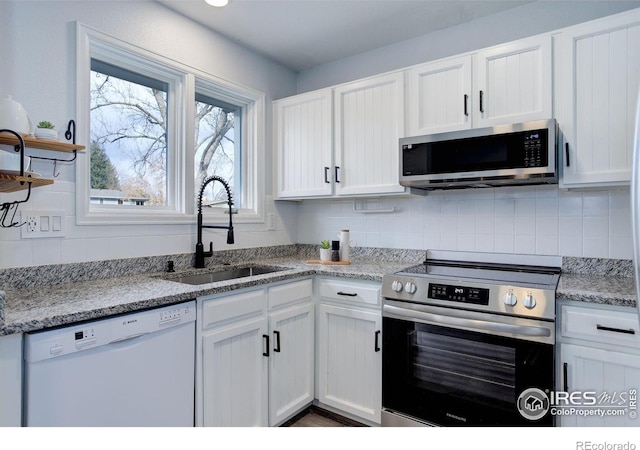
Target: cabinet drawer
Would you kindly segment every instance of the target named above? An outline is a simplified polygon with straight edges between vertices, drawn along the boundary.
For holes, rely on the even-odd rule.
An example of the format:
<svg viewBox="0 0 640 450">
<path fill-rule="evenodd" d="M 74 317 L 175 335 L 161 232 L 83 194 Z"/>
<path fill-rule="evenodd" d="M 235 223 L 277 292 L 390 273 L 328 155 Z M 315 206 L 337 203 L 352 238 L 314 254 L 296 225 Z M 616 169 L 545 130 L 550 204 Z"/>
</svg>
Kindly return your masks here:
<svg viewBox="0 0 640 450">
<path fill-rule="evenodd" d="M 337 300 L 343 302 L 372 306 L 376 306 L 380 305 L 380 285 L 359 283 L 357 282 L 329 280 L 320 280 L 319 289 L 319 295 L 324 299 L 328 299 Z"/>
<path fill-rule="evenodd" d="M 204 299 L 202 309 L 202 329 L 227 321 L 238 318 L 261 314 L 263 313 L 266 305 L 266 293 L 265 289 L 260 289 L 242 293 Z"/>
<path fill-rule="evenodd" d="M 307 279 L 276 286 L 269 288 L 269 309 L 271 309 L 303 299 L 310 299 L 313 294 L 312 279 Z"/>
<path fill-rule="evenodd" d="M 562 306 L 562 336 L 614 344 L 636 347 L 640 346 L 640 334 L 638 318 L 635 314 L 630 312 L 610 311 L 602 309 L 596 309 Z"/>
</svg>

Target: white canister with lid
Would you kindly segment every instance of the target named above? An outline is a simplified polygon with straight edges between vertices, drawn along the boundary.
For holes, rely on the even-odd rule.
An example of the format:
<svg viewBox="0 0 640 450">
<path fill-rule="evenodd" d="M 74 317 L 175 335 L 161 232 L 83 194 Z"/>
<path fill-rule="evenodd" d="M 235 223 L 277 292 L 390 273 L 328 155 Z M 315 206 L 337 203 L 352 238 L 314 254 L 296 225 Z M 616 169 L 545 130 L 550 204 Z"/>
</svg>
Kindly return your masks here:
<svg viewBox="0 0 640 450">
<path fill-rule="evenodd" d="M 14 100 L 8 95 L 6 95 L 0 99 L 0 129 L 8 129 L 24 135 L 29 135 L 33 134 L 33 124 L 29 116 L 20 103 Z"/>
<path fill-rule="evenodd" d="M 351 244 L 349 236 L 349 230 L 341 230 L 341 233 L 339 234 L 340 248 L 340 261 L 350 261 L 349 249 Z"/>
</svg>

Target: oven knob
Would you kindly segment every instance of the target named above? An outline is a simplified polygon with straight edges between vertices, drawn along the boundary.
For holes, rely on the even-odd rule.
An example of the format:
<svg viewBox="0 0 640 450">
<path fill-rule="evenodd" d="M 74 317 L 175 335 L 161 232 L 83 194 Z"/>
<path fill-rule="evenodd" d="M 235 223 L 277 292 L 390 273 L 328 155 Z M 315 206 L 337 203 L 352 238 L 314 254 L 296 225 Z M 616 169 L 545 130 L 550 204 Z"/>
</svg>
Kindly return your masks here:
<svg viewBox="0 0 640 450">
<path fill-rule="evenodd" d="M 391 287 L 393 291 L 398 293 L 402 291 L 403 287 L 403 284 L 397 280 L 394 280 Z"/>
<path fill-rule="evenodd" d="M 407 282 L 404 287 L 405 291 L 409 294 L 413 294 L 416 292 L 417 288 L 415 284 L 411 282 Z"/>
<path fill-rule="evenodd" d="M 528 292 L 523 298 L 523 303 L 525 307 L 529 309 L 533 309 L 536 305 L 536 301 L 535 298 L 531 292 Z"/>
<path fill-rule="evenodd" d="M 513 306 L 516 305 L 517 301 L 517 296 L 512 292 L 508 292 L 504 297 L 504 303 L 509 306 Z"/>
</svg>

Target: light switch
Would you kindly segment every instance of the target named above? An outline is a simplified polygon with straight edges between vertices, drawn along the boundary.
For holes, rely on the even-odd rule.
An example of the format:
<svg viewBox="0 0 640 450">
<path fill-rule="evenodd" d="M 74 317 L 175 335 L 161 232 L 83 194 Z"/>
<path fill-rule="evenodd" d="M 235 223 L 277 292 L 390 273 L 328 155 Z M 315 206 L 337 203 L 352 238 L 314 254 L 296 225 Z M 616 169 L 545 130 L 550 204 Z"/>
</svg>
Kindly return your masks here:
<svg viewBox="0 0 640 450">
<path fill-rule="evenodd" d="M 43 232 L 48 232 L 50 228 L 49 217 L 50 216 L 41 216 L 40 219 L 40 231 Z"/>
<path fill-rule="evenodd" d="M 52 216 L 52 227 L 53 231 L 61 231 L 62 227 L 62 220 L 61 216 Z"/>
</svg>

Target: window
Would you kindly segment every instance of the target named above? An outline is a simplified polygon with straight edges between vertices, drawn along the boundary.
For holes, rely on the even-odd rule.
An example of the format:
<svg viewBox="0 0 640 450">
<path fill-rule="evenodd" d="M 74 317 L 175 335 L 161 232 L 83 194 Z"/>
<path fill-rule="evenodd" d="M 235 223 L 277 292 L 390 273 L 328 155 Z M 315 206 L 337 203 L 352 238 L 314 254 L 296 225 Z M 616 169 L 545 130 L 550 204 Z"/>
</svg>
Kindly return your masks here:
<svg viewBox="0 0 640 450">
<path fill-rule="evenodd" d="M 77 223 L 82 224 L 149 223 L 193 223 L 197 196 L 202 182 L 207 176 L 218 175 L 229 181 L 234 196 L 234 208 L 238 209 L 237 222 L 263 222 L 263 152 L 264 94 L 217 78 L 212 75 L 112 38 L 82 25 L 78 25 L 78 123 L 90 126 L 78 126 L 77 142 L 87 142 L 88 151 L 80 155 L 77 166 L 76 189 Z M 207 222 L 225 221 L 226 193 L 220 183 L 212 183 L 205 192 L 203 212 L 211 216 Z"/>
</svg>

